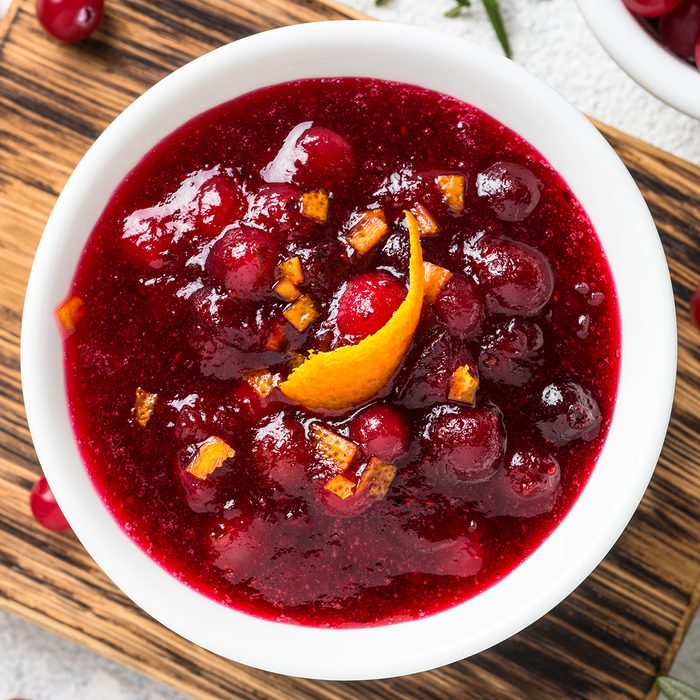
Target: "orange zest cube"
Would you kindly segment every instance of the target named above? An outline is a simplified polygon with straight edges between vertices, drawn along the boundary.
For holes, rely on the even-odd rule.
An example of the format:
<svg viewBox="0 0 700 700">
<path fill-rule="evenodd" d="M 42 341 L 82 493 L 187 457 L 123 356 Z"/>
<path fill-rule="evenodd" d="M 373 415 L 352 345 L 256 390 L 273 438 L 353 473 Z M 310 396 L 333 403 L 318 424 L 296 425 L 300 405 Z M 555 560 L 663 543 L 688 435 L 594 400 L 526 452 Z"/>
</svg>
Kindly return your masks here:
<svg viewBox="0 0 700 700">
<path fill-rule="evenodd" d="M 287 278 L 293 285 L 299 285 L 304 282 L 305 278 L 300 258 L 297 255 L 284 261 L 277 266 L 277 270 L 279 278 Z"/>
<path fill-rule="evenodd" d="M 231 459 L 235 456 L 235 450 L 231 448 L 228 444 L 218 437 L 212 436 L 198 445 L 196 453 L 188 465 L 187 470 L 191 475 L 201 480 L 204 480 L 223 464 L 226 460 Z"/>
<path fill-rule="evenodd" d="M 307 294 L 300 297 L 283 312 L 284 316 L 295 329 L 300 332 L 303 332 L 320 316 L 313 301 Z"/>
<path fill-rule="evenodd" d="M 439 230 L 439 226 L 426 207 L 421 204 L 416 204 L 412 211 L 417 222 L 421 237 L 426 237 L 436 235 Z"/>
<path fill-rule="evenodd" d="M 313 424 L 310 430 L 311 436 L 320 455 L 334 464 L 341 473 L 348 468 L 355 456 L 358 450 L 358 446 L 353 442 L 334 432 L 328 428 L 320 424 Z"/>
<path fill-rule="evenodd" d="M 301 293 L 292 281 L 288 277 L 283 277 L 277 281 L 273 287 L 273 291 L 279 296 L 287 301 L 295 301 L 301 294 Z"/>
<path fill-rule="evenodd" d="M 248 371 L 241 373 L 244 379 L 255 391 L 261 398 L 267 398 L 272 392 L 277 385 L 279 379 L 278 375 L 274 375 L 266 368 Z"/>
<path fill-rule="evenodd" d="M 383 210 L 378 209 L 364 211 L 361 215 L 359 219 L 350 230 L 346 238 L 350 246 L 360 254 L 364 255 L 385 237 L 389 230 Z"/>
<path fill-rule="evenodd" d="M 304 193 L 302 197 L 301 213 L 308 218 L 321 224 L 326 223 L 328 214 L 329 200 L 327 193 L 323 190 Z"/>
<path fill-rule="evenodd" d="M 324 487 L 327 490 L 344 500 L 352 496 L 355 484 L 352 481 L 341 474 L 338 474 L 329 481 Z"/>
<path fill-rule="evenodd" d="M 279 352 L 283 350 L 286 344 L 286 334 L 285 336 L 286 322 L 283 316 L 277 316 L 272 322 L 266 333 L 264 346 L 265 350 L 276 352 Z"/>
<path fill-rule="evenodd" d="M 74 296 L 68 299 L 57 309 L 56 314 L 62 329 L 66 334 L 70 334 L 75 331 L 78 323 L 85 313 L 84 303 L 81 298 Z"/>
<path fill-rule="evenodd" d="M 436 183 L 442 193 L 444 201 L 447 203 L 448 207 L 453 214 L 460 214 L 464 210 L 465 190 L 465 178 L 461 175 L 440 175 L 436 177 Z"/>
<path fill-rule="evenodd" d="M 369 496 L 377 500 L 382 500 L 386 495 L 397 472 L 396 467 L 389 463 L 383 461 L 376 457 L 372 457 L 363 471 L 357 484 L 356 493 L 358 494 L 367 489 Z"/>
<path fill-rule="evenodd" d="M 469 404 L 473 404 L 474 402 L 479 383 L 478 378 L 472 375 L 468 364 L 456 369 L 451 378 L 448 397 L 451 400 Z"/>
<path fill-rule="evenodd" d="M 136 390 L 136 395 L 133 410 L 137 423 L 142 427 L 146 427 L 154 411 L 158 396 L 154 393 L 150 393 L 139 386 Z"/>
<path fill-rule="evenodd" d="M 424 262 L 424 299 L 427 304 L 433 304 L 442 289 L 452 276 L 452 272 L 444 268 L 429 262 Z"/>
<path fill-rule="evenodd" d="M 292 352 L 289 356 L 288 362 L 287 363 L 290 368 L 294 369 L 304 363 L 306 357 L 303 353 Z"/>
</svg>

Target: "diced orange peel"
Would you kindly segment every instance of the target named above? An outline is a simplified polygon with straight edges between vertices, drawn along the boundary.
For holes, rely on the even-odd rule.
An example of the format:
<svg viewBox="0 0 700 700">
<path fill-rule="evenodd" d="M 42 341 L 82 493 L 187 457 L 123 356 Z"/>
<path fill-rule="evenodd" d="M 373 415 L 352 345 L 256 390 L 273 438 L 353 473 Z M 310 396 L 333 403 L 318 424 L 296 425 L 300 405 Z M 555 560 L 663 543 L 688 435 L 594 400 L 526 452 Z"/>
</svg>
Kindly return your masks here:
<svg viewBox="0 0 700 700">
<path fill-rule="evenodd" d="M 271 373 L 268 369 L 263 368 L 261 369 L 247 371 L 242 373 L 243 378 L 255 391 L 261 398 L 267 398 L 272 392 L 277 385 L 280 376 Z"/>
<path fill-rule="evenodd" d="M 277 266 L 278 278 L 286 278 L 295 286 L 304 283 L 305 277 L 301 261 L 297 255 L 284 261 Z"/>
<path fill-rule="evenodd" d="M 397 472 L 396 467 L 373 456 L 364 469 L 358 481 L 355 491 L 358 494 L 367 489 L 370 497 L 377 500 L 382 500 L 386 495 Z"/>
<path fill-rule="evenodd" d="M 343 500 L 347 499 L 353 495 L 355 485 L 354 482 L 341 474 L 338 474 L 327 483 L 324 486 L 325 489 L 337 496 Z"/>
<path fill-rule="evenodd" d="M 296 330 L 303 333 L 320 315 L 313 300 L 307 295 L 302 295 L 283 311 L 283 315 Z"/>
<path fill-rule="evenodd" d="M 469 365 L 465 365 L 456 369 L 451 379 L 448 396 L 450 400 L 458 401 L 464 403 L 473 404 L 475 399 L 479 383 L 478 378 L 472 375 Z"/>
<path fill-rule="evenodd" d="M 310 431 L 312 439 L 320 456 L 333 463 L 339 472 L 345 471 L 352 462 L 358 450 L 358 445 L 320 424 L 317 423 L 311 426 Z"/>
<path fill-rule="evenodd" d="M 235 450 L 228 445 L 225 441 L 215 436 L 211 436 L 198 445 L 196 453 L 188 465 L 187 470 L 191 475 L 200 480 L 204 480 L 213 473 L 216 469 L 220 468 L 227 459 L 231 459 L 236 455 Z"/>
<path fill-rule="evenodd" d="M 85 310 L 83 300 L 77 296 L 72 296 L 65 301 L 56 311 L 57 318 L 64 333 L 69 334 L 75 331 L 78 323 L 84 315 Z"/>
<path fill-rule="evenodd" d="M 146 427 L 153 414 L 158 397 L 158 395 L 147 391 L 140 387 L 136 389 L 135 401 L 133 411 L 136 421 L 141 427 Z"/>
<path fill-rule="evenodd" d="M 293 371 L 280 386 L 281 391 L 294 402 L 312 409 L 341 410 L 362 403 L 372 397 L 389 382 L 410 346 L 421 314 L 424 290 L 424 273 L 420 235 L 415 217 L 410 212 L 406 212 L 410 241 L 409 288 L 405 299 L 386 324 L 376 332 L 354 345 L 340 347 L 328 352 L 312 352 L 307 360 Z"/>
<path fill-rule="evenodd" d="M 346 237 L 348 244 L 361 255 L 365 254 L 381 241 L 385 237 L 389 230 L 383 210 L 379 209 L 375 209 L 362 212 L 359 219 L 350 230 Z"/>
<path fill-rule="evenodd" d="M 426 207 L 419 203 L 413 207 L 412 212 L 415 217 L 422 237 L 427 237 L 436 235 L 439 230 L 439 226 Z"/>
<path fill-rule="evenodd" d="M 465 179 L 463 175 L 440 175 L 436 177 L 436 183 L 442 194 L 444 200 L 453 214 L 460 214 L 464 210 L 465 194 Z"/>
<path fill-rule="evenodd" d="M 327 193 L 323 190 L 307 192 L 302 195 L 301 213 L 306 217 L 321 224 L 326 223 L 328 215 L 329 201 Z"/>
<path fill-rule="evenodd" d="M 283 299 L 287 301 L 294 301 L 302 294 L 299 290 L 289 278 L 285 277 L 280 279 L 274 284 L 273 289 L 274 292 Z"/>
<path fill-rule="evenodd" d="M 301 353 L 293 352 L 289 354 L 288 362 L 287 363 L 290 369 L 294 369 L 302 364 L 306 360 L 306 356 Z"/>
<path fill-rule="evenodd" d="M 424 278 L 425 282 L 424 297 L 425 302 L 429 304 L 433 304 L 440 293 L 445 285 L 452 276 L 452 272 L 444 268 L 429 262 L 424 262 Z"/>
</svg>

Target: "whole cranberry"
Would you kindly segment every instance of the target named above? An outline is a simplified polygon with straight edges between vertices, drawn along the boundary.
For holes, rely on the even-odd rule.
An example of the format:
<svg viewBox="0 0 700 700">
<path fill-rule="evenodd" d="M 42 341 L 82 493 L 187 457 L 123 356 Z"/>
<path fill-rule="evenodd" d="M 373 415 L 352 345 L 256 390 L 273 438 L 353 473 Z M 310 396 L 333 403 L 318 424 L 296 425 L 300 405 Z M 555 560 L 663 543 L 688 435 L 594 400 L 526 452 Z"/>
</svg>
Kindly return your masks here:
<svg viewBox="0 0 700 700">
<path fill-rule="evenodd" d="M 537 178 L 530 170 L 519 164 L 505 161 L 498 161 L 477 175 L 476 184 L 478 196 L 486 200 L 490 208 L 500 220 L 510 222 L 519 222 L 528 217 L 536 207 L 540 199 L 541 184 Z"/>
<path fill-rule="evenodd" d="M 67 42 L 76 42 L 85 38 L 96 29 L 102 18 L 104 7 L 104 0 L 36 0 L 36 14 L 40 22 L 46 31 L 57 39 Z"/>
<path fill-rule="evenodd" d="M 684 0 L 623 0 L 626 7 L 632 12 L 643 17 L 657 17 L 669 13 L 679 5 Z"/>
<path fill-rule="evenodd" d="M 486 307 L 489 312 L 521 316 L 528 316 L 538 314 L 549 300 L 553 291 L 554 285 L 552 269 L 546 257 L 539 251 L 528 245 L 500 235 L 486 234 L 479 234 L 464 247 L 465 265 L 475 274 L 484 293 Z"/>
<path fill-rule="evenodd" d="M 222 284 L 236 296 L 242 299 L 250 299 L 262 292 L 269 291 L 273 283 L 277 256 L 275 247 L 262 231 L 248 226 L 237 226 L 228 230 L 220 240 L 212 247 L 206 264 L 207 270 L 215 280 Z"/>
<path fill-rule="evenodd" d="M 686 59 L 695 60 L 695 53 L 696 43 L 700 35 L 700 0 L 686 0 L 669 13 L 662 16 L 659 21 L 659 31 L 663 42 L 668 48 L 679 56 Z"/>
<path fill-rule="evenodd" d="M 406 288 L 393 276 L 386 272 L 377 271 L 360 274 L 349 281 L 340 295 L 336 322 L 339 332 L 353 341 L 357 342 L 376 332 L 386 324 L 403 301 L 406 295 Z"/>
<path fill-rule="evenodd" d="M 255 431 L 252 443 L 252 458 L 259 472 L 268 478 L 282 486 L 285 491 L 295 494 L 304 483 L 306 465 L 308 464 L 310 449 L 300 423 L 280 413 L 264 421 Z"/>
<path fill-rule="evenodd" d="M 478 285 L 471 279 L 459 274 L 453 274 L 438 295 L 434 303 L 434 308 L 437 314 L 447 326 L 451 332 L 465 339 L 469 339 L 478 333 L 484 318 L 484 305 Z"/>
<path fill-rule="evenodd" d="M 512 491 L 518 498 L 529 500 L 551 496 L 557 489 L 560 482 L 560 466 L 557 460 L 550 454 L 538 449 L 516 450 L 512 455 L 506 468 L 506 477 Z"/>
<path fill-rule="evenodd" d="M 544 438 L 557 446 L 563 446 L 578 439 L 588 442 L 596 438 L 599 433 L 602 420 L 602 416 L 597 402 L 590 392 L 574 382 L 551 383 L 544 388 L 534 410 L 534 422 Z"/>
<path fill-rule="evenodd" d="M 483 335 L 479 357 L 479 370 L 482 376 L 491 381 L 514 386 L 523 386 L 530 380 L 534 372 L 543 362 L 544 337 L 541 327 L 534 322 L 526 319 L 514 318 L 496 323 Z"/>
<path fill-rule="evenodd" d="M 29 498 L 30 507 L 35 518 L 39 524 L 48 529 L 58 531 L 67 530 L 71 528 L 59 507 L 51 490 L 46 479 L 42 477 L 35 482 L 31 490 Z"/>
<path fill-rule="evenodd" d="M 437 473 L 459 481 L 470 482 L 484 481 L 495 473 L 502 461 L 506 447 L 506 435 L 501 412 L 495 405 L 472 408 L 454 406 L 450 405 L 433 409 L 424 432 L 424 438 L 429 459 Z"/>
<path fill-rule="evenodd" d="M 354 417 L 350 425 L 350 436 L 353 441 L 359 444 L 366 456 L 375 456 L 387 462 L 391 462 L 407 452 L 409 444 L 409 431 L 408 426 L 401 413 L 394 408 L 385 404 L 376 404 L 367 408 Z"/>
<path fill-rule="evenodd" d="M 461 341 L 438 324 L 431 327 L 417 338 L 396 378 L 395 385 L 399 403 L 410 409 L 422 408 L 446 401 L 452 377 L 457 368 L 466 364 L 474 368 L 475 362 Z"/>
<path fill-rule="evenodd" d="M 226 573 L 228 579 L 234 582 L 245 581 L 251 577 L 256 566 L 268 557 L 274 541 L 274 526 L 259 518 L 249 522 L 239 519 L 223 520 L 216 524 L 209 536 L 210 543 L 214 556 L 213 562 L 215 566 Z"/>
<path fill-rule="evenodd" d="M 134 262 L 145 267 L 156 269 L 163 267 L 167 260 L 174 243 L 174 232 L 169 219 L 158 216 L 154 216 L 142 218 L 131 216 L 125 220 L 121 239 L 121 244 L 124 251 Z"/>
<path fill-rule="evenodd" d="M 262 172 L 264 179 L 268 182 L 290 182 L 305 188 L 319 188 L 332 189 L 351 177 L 355 173 L 356 163 L 352 147 L 340 134 L 325 127 L 313 126 L 310 121 L 296 126 L 290 133 L 275 158 Z"/>
<path fill-rule="evenodd" d="M 229 225 L 236 223 L 247 211 L 247 201 L 241 189 L 232 178 L 224 175 L 216 175 L 203 183 L 196 197 L 196 221 L 197 233 L 207 238 L 213 238 Z"/>
<path fill-rule="evenodd" d="M 696 327 L 696 328 L 700 329 L 700 285 L 695 290 L 691 299 L 690 310 L 691 315 L 691 319 Z"/>
<path fill-rule="evenodd" d="M 265 232 L 268 236 L 281 243 L 289 238 L 305 237 L 314 227 L 314 223 L 309 218 L 302 215 L 301 211 L 302 191 L 293 184 L 270 184 L 262 187 L 249 197 L 249 206 L 245 221 Z"/>
</svg>

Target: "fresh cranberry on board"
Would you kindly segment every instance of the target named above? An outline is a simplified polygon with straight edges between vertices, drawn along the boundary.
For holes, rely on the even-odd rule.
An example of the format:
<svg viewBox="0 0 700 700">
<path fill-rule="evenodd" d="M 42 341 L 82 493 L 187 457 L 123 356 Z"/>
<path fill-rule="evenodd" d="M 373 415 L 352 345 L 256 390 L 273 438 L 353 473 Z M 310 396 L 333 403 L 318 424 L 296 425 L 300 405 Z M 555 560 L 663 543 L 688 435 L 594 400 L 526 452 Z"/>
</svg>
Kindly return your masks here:
<svg viewBox="0 0 700 700">
<path fill-rule="evenodd" d="M 35 518 L 42 526 L 48 529 L 57 531 L 68 530 L 70 526 L 65 518 L 58 505 L 45 477 L 42 477 L 36 481 L 31 490 L 29 499 L 30 507 Z"/>
<path fill-rule="evenodd" d="M 104 9 L 104 0 L 36 0 L 36 15 L 40 22 L 47 32 L 57 39 L 67 42 L 77 42 L 89 36 L 97 27 L 101 21 Z"/>
<path fill-rule="evenodd" d="M 543 542 L 575 503 L 597 461 L 613 413 L 620 355 L 619 319 L 614 283 L 598 238 L 585 212 L 552 166 L 524 140 L 473 106 L 422 88 L 374 80 L 345 78 L 299 81 L 255 91 L 193 118 L 150 151 L 118 187 L 89 237 L 67 300 L 60 306 L 69 406 L 87 470 L 114 517 L 150 556 L 193 588 L 225 605 L 263 618 L 322 627 L 356 627 L 410 620 L 459 604 L 499 581 Z M 383 378 L 377 391 L 348 402 L 312 405 L 285 392 L 290 378 L 307 376 L 305 397 L 330 401 L 367 386 L 378 371 Z M 325 360 L 326 370 L 308 381 L 309 364 Z M 348 371 L 347 356 L 362 358 Z"/>
</svg>

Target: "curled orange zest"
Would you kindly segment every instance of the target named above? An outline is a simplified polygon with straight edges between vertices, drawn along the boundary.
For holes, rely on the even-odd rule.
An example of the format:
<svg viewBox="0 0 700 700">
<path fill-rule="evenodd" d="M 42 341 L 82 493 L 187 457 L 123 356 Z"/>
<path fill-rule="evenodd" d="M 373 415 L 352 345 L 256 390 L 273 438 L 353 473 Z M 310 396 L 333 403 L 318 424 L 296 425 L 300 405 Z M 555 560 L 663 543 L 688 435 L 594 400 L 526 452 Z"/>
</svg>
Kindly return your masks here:
<svg viewBox="0 0 700 700">
<path fill-rule="evenodd" d="M 400 364 L 412 341 L 421 312 L 424 290 L 424 275 L 420 235 L 415 217 L 409 212 L 405 212 L 410 238 L 409 289 L 405 299 L 387 323 L 380 329 L 355 345 L 341 347 L 328 352 L 315 352 L 289 375 L 288 379 L 280 385 L 280 389 L 288 398 L 310 409 L 340 410 L 362 403 L 372 397 L 387 384 Z"/>
</svg>

